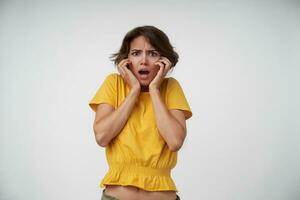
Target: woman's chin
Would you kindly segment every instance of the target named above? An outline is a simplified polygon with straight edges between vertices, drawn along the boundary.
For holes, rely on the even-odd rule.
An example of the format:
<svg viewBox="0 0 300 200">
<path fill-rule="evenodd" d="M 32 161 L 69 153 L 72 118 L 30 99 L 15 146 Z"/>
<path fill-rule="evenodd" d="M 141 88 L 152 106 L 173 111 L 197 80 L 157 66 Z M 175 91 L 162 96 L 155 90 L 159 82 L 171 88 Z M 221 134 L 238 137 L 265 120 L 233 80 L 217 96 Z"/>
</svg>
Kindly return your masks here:
<svg viewBox="0 0 300 200">
<path fill-rule="evenodd" d="M 141 86 L 146 87 L 150 85 L 148 84 L 150 84 L 148 80 L 139 80 Z"/>
</svg>

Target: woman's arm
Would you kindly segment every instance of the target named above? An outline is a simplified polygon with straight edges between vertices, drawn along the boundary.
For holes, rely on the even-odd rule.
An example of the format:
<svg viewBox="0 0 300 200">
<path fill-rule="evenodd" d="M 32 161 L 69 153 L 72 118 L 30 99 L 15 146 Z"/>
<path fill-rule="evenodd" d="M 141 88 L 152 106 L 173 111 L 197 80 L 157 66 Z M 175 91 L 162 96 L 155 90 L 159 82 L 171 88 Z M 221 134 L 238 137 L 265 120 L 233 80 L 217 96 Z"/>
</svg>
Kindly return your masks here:
<svg viewBox="0 0 300 200">
<path fill-rule="evenodd" d="M 172 65 L 169 59 L 165 57 L 162 57 L 155 63 L 160 66 L 160 68 L 155 78 L 151 82 L 149 86 L 149 90 L 152 101 L 157 126 L 161 135 L 164 139 L 168 146 L 171 151 L 178 151 L 183 144 L 184 140 L 186 136 L 186 125 L 184 112 L 180 110 L 168 110 L 162 99 L 159 88 L 163 80 L 167 73 L 170 69 Z"/>
<path fill-rule="evenodd" d="M 131 71 L 126 67 L 132 62 L 128 59 L 123 59 L 117 66 L 118 71 L 124 80 L 129 86 L 131 89 L 129 94 L 124 100 L 118 108 L 114 110 L 112 106 L 108 104 L 102 104 L 98 105 L 96 113 L 95 121 L 93 127 L 97 143 L 101 146 L 104 147 L 108 145 L 112 139 L 118 135 L 126 123 L 140 94 L 140 85 L 138 81 Z"/>
<path fill-rule="evenodd" d="M 153 89 L 148 91 L 150 91 L 151 98 L 155 115 L 156 123 L 162 137 L 163 137 L 171 151 L 178 151 L 181 147 L 183 144 L 184 140 L 186 136 L 186 125 L 184 112 L 180 110 L 168 110 L 162 100 L 160 92 L 158 89 Z"/>
<path fill-rule="evenodd" d="M 100 146 L 104 147 L 108 145 L 113 138 L 117 136 L 122 129 L 126 123 L 132 111 L 140 92 L 139 90 L 131 90 L 129 94 L 117 109 L 114 109 L 111 105 L 107 104 L 101 104 L 97 106 L 96 114 L 94 123 L 93 127 L 95 135 L 96 141 Z"/>
</svg>

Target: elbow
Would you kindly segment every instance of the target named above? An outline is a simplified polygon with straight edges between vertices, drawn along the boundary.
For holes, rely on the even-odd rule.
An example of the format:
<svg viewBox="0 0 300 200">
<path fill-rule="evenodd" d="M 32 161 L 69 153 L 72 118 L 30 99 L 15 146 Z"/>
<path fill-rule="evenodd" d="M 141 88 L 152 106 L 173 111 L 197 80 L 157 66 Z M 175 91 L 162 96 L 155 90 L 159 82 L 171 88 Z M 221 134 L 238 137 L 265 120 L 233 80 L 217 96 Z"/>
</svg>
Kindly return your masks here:
<svg viewBox="0 0 300 200">
<path fill-rule="evenodd" d="M 96 135 L 96 141 L 98 145 L 102 147 L 106 147 L 108 144 L 104 139 L 98 138 Z"/>
<path fill-rule="evenodd" d="M 181 146 L 179 145 L 171 145 L 173 146 L 169 146 L 170 151 L 172 152 L 176 152 L 180 150 Z"/>
<path fill-rule="evenodd" d="M 168 146 L 170 150 L 170 151 L 175 152 L 179 151 L 183 145 L 186 135 L 186 132 L 187 131 L 183 130 L 178 138 L 175 139 L 175 137 L 172 143 L 171 141 L 168 145 Z"/>
<path fill-rule="evenodd" d="M 183 142 L 176 142 L 176 143 L 168 145 L 168 146 L 170 150 L 170 151 L 175 152 L 179 151 L 181 148 L 183 144 Z"/>
<path fill-rule="evenodd" d="M 101 132 L 94 127 L 95 139 L 97 144 L 102 147 L 106 147 L 107 146 L 109 142 L 108 143 L 104 136 L 106 134 L 102 132 Z"/>
</svg>

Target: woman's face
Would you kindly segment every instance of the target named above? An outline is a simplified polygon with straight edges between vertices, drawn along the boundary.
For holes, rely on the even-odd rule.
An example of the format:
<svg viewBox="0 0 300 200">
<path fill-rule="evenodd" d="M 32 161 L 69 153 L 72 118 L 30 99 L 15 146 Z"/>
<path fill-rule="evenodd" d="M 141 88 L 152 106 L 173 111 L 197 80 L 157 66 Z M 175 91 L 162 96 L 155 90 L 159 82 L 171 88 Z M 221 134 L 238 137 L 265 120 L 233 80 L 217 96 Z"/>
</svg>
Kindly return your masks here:
<svg viewBox="0 0 300 200">
<path fill-rule="evenodd" d="M 146 38 L 142 36 L 139 36 L 132 40 L 130 46 L 129 55 L 128 53 L 128 58 L 131 62 L 130 66 L 129 64 L 129 69 L 131 70 L 142 86 L 148 86 L 155 77 L 156 75 L 159 70 L 159 65 L 154 64 L 160 59 L 160 56 L 159 52 L 154 49 L 151 45 L 151 44 L 147 42 Z"/>
</svg>

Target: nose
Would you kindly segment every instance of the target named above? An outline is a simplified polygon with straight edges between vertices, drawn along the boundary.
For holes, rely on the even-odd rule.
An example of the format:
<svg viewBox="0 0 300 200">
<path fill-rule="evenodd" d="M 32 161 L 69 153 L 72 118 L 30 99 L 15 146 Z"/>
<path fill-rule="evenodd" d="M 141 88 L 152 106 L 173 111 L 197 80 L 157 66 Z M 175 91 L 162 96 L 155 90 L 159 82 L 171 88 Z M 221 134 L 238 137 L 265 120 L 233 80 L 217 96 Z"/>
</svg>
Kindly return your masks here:
<svg viewBox="0 0 300 200">
<path fill-rule="evenodd" d="M 141 65 L 146 65 L 148 63 L 148 59 L 146 53 L 143 53 L 141 59 Z"/>
</svg>

